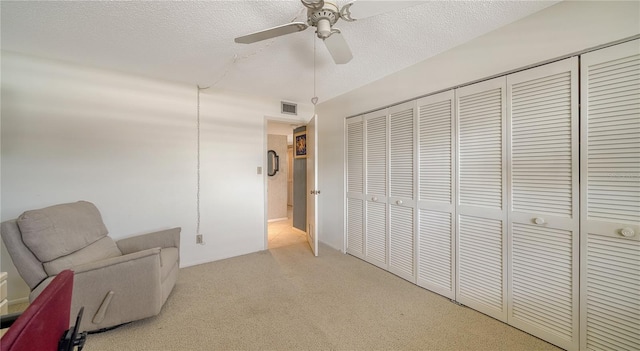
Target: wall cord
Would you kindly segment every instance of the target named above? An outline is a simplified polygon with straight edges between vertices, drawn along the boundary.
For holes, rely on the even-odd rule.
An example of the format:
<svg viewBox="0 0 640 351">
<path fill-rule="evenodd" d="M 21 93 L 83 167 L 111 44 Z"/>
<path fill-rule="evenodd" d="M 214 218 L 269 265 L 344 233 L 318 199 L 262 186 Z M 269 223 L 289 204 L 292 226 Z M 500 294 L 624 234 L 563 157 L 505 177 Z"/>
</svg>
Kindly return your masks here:
<svg viewBox="0 0 640 351">
<path fill-rule="evenodd" d="M 201 130 L 200 107 L 200 91 L 211 87 L 201 87 L 197 84 L 197 119 L 196 123 L 197 135 L 197 155 L 197 162 L 196 171 L 197 175 L 196 190 L 196 211 L 197 215 L 196 226 L 196 235 L 200 235 L 201 214 L 200 207 L 201 181 Z"/>
</svg>

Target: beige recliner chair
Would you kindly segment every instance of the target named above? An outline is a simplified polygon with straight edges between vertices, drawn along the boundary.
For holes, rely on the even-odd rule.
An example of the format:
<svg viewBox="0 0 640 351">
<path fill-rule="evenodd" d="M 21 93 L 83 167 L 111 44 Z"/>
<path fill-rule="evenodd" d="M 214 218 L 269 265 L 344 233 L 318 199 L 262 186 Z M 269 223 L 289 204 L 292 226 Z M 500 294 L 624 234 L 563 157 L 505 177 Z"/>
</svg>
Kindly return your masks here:
<svg viewBox="0 0 640 351">
<path fill-rule="evenodd" d="M 31 289 L 30 301 L 34 300 L 59 272 L 69 268 L 75 272 L 71 311 L 71 316 L 76 316 L 80 308 L 84 305 L 84 314 L 80 331 L 91 331 L 116 326 L 124 323 L 157 315 L 174 287 L 179 268 L 180 227 L 115 241 L 110 237 L 97 208 L 90 202 L 81 201 L 24 212 L 18 219 L 6 221 L 1 224 L 1 236 L 19 273 Z"/>
</svg>

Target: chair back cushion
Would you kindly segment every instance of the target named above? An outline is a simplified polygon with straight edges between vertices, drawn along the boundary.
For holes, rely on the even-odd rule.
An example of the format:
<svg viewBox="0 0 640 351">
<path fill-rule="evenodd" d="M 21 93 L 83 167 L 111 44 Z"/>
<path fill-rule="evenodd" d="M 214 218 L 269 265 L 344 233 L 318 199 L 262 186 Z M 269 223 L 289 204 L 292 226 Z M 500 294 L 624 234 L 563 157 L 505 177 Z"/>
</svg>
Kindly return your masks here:
<svg viewBox="0 0 640 351">
<path fill-rule="evenodd" d="M 96 207 L 92 203 L 84 201 L 62 204 L 36 210 L 26 211 L 16 220 L 25 244 L 36 256 L 41 262 L 48 262 L 60 257 L 68 255 L 89 245 L 106 236 L 108 232 Z"/>
</svg>

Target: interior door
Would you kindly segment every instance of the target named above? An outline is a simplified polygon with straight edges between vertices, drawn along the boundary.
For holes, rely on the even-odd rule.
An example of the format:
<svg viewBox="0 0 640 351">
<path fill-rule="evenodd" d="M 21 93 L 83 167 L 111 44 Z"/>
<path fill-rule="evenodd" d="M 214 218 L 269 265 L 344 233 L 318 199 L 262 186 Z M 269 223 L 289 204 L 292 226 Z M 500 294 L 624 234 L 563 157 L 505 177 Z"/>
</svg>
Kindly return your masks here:
<svg viewBox="0 0 640 351">
<path fill-rule="evenodd" d="M 415 179 L 414 175 L 415 165 L 415 117 L 416 105 L 415 101 L 411 101 L 389 108 L 389 180 L 388 231 L 388 261 L 389 271 L 411 282 L 415 282 L 414 252 L 415 214 Z"/>
<path fill-rule="evenodd" d="M 307 238 L 311 248 L 316 257 L 318 254 L 318 244 L 316 219 L 317 217 L 317 200 L 320 193 L 317 186 L 317 140 L 316 115 L 314 115 L 308 123 L 307 126 L 306 145 L 307 157 L 307 230 Z"/>
<path fill-rule="evenodd" d="M 366 261 L 384 269 L 388 271 L 388 246 L 387 242 L 388 220 L 388 109 L 367 114 L 364 118 L 365 122 L 365 174 L 366 184 L 365 189 L 366 193 L 365 210 L 365 243 L 364 252 Z"/>
<path fill-rule="evenodd" d="M 573 57 L 564 60 L 512 74 L 507 77 L 507 157 L 510 162 L 508 169 L 508 276 L 508 323 L 527 332 L 568 350 L 578 350 L 578 273 L 579 196 L 578 188 L 578 58 Z"/>
<path fill-rule="evenodd" d="M 640 350 L 640 344 L 640 271 L 640 103 L 640 41 L 636 40 L 581 55 L 581 117 L 581 231 L 580 273 L 581 295 L 581 350 Z"/>
<path fill-rule="evenodd" d="M 501 77 L 460 88 L 456 92 L 457 144 L 457 216 L 457 274 L 456 297 L 457 301 L 501 321 L 507 322 L 506 295 L 506 229 L 506 159 L 505 94 L 506 78 Z"/>
<path fill-rule="evenodd" d="M 364 157 L 365 153 L 364 142 L 364 123 L 363 116 L 351 118 L 346 121 L 347 138 L 346 149 L 346 170 L 347 176 L 346 181 L 347 189 L 347 214 L 346 218 L 347 224 L 347 242 L 346 240 L 347 253 L 363 259 L 365 258 L 364 253 L 365 238 L 364 225 L 365 196 L 364 191 Z"/>
<path fill-rule="evenodd" d="M 417 104 L 418 114 L 418 144 L 417 157 L 419 158 L 418 167 L 417 217 L 419 222 L 417 240 L 417 284 L 451 299 L 455 299 L 455 257 L 456 253 L 455 230 L 456 217 L 455 204 L 455 155 L 454 110 L 455 98 L 453 89 L 445 92 L 419 99 Z"/>
</svg>

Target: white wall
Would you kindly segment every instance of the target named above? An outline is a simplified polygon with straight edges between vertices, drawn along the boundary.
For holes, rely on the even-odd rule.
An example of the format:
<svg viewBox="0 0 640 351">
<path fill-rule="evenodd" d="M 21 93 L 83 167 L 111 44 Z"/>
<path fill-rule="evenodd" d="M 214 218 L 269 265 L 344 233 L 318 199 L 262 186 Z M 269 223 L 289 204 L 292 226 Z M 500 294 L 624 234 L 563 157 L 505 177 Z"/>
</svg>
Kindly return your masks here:
<svg viewBox="0 0 640 351">
<path fill-rule="evenodd" d="M 625 38 L 640 34 L 640 3 L 635 1 L 622 2 L 606 1 L 599 2 L 565 1 L 417 64 L 382 79 L 318 105 L 319 161 L 319 188 L 322 192 L 319 201 L 320 218 L 322 231 L 319 235 L 319 240 L 335 248 L 344 250 L 344 121 L 346 117 L 355 115 L 441 90 L 527 66 Z"/>
<path fill-rule="evenodd" d="M 1 220 L 15 218 L 24 211 L 64 202 L 86 200 L 96 203 L 111 234 L 115 239 L 174 226 L 182 227 L 181 254 L 182 267 L 239 255 L 265 249 L 264 174 L 257 174 L 257 166 L 266 167 L 265 116 L 304 124 L 303 118 L 280 114 L 280 102 L 207 89 L 201 93 L 201 231 L 206 245 L 196 245 L 196 87 L 149 79 L 10 53 L 2 51 Z M 17 299 L 29 293 L 13 274 L 9 283 L 9 299 Z M 2 269 L 12 271 L 10 260 L 3 250 L 1 259 Z M 300 116 L 311 116 L 313 107 L 299 104 Z"/>
</svg>

